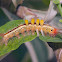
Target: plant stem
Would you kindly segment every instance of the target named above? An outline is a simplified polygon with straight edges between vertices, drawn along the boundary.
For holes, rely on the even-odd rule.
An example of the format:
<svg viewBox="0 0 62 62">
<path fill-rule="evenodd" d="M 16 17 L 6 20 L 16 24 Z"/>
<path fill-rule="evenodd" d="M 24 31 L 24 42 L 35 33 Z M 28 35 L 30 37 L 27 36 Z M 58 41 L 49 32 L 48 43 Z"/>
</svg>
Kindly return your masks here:
<svg viewBox="0 0 62 62">
<path fill-rule="evenodd" d="M 62 9 L 61 4 L 58 4 L 57 7 L 62 17 Z"/>
<path fill-rule="evenodd" d="M 53 7 L 53 0 L 51 0 L 50 3 L 49 8 L 46 15 L 44 19 L 44 21 L 46 21 L 50 15 L 50 13 Z"/>
</svg>

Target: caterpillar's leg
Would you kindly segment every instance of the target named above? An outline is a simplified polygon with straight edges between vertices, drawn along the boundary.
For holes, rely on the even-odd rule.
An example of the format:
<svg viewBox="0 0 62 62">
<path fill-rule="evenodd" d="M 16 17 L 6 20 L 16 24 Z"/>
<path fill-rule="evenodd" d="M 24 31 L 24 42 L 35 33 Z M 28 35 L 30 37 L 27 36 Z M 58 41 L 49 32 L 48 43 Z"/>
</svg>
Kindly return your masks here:
<svg viewBox="0 0 62 62">
<path fill-rule="evenodd" d="M 6 47 L 9 39 L 9 38 L 3 38 L 3 43 L 5 43 Z"/>
<path fill-rule="evenodd" d="M 44 32 L 45 36 L 47 36 L 47 33 Z"/>
<path fill-rule="evenodd" d="M 19 39 L 20 38 L 19 33 L 20 32 L 16 32 L 15 36 Z"/>
<path fill-rule="evenodd" d="M 21 30 L 21 34 L 24 36 L 26 36 L 25 33 L 25 29 L 23 27 Z"/>
<path fill-rule="evenodd" d="M 37 28 L 36 30 L 37 34 L 37 36 L 39 36 L 39 32 Z"/>
<path fill-rule="evenodd" d="M 18 34 L 15 36 L 19 38 L 18 39 L 20 38 L 19 34 Z"/>
<path fill-rule="evenodd" d="M 26 36 L 25 33 L 25 32 L 21 34 L 24 36 Z"/>
<path fill-rule="evenodd" d="M 31 30 L 33 36 L 35 32 L 35 27 L 32 27 Z"/>
<path fill-rule="evenodd" d="M 33 29 L 32 31 L 31 29 L 32 35 L 34 35 L 35 31 Z"/>
<path fill-rule="evenodd" d="M 27 35 L 30 35 L 30 33 L 31 32 L 27 31 Z"/>
<path fill-rule="evenodd" d="M 54 33 L 53 37 L 57 36 L 55 35 Z"/>
<path fill-rule="evenodd" d="M 48 34 L 52 37 L 55 37 L 55 35 L 53 34 Z"/>
<path fill-rule="evenodd" d="M 42 29 L 41 28 L 41 33 L 43 37 L 44 35 L 44 33 Z"/>
<path fill-rule="evenodd" d="M 26 30 L 28 35 L 30 35 L 30 27 L 27 27 Z"/>
</svg>

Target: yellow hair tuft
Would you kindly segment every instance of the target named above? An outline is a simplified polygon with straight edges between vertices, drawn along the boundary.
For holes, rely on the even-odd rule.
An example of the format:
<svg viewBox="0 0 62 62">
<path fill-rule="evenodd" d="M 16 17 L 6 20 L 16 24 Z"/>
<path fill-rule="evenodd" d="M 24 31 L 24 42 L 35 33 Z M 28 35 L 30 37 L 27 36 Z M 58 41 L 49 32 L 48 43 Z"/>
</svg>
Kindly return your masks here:
<svg viewBox="0 0 62 62">
<path fill-rule="evenodd" d="M 31 24 L 33 25 L 35 21 L 34 18 L 31 20 Z"/>
<path fill-rule="evenodd" d="M 39 21 L 41 20 L 37 19 L 36 24 L 39 25 Z"/>
<path fill-rule="evenodd" d="M 40 20 L 40 25 L 43 25 L 44 24 L 44 20 Z"/>
<path fill-rule="evenodd" d="M 28 20 L 25 20 L 25 24 L 28 25 Z"/>
</svg>

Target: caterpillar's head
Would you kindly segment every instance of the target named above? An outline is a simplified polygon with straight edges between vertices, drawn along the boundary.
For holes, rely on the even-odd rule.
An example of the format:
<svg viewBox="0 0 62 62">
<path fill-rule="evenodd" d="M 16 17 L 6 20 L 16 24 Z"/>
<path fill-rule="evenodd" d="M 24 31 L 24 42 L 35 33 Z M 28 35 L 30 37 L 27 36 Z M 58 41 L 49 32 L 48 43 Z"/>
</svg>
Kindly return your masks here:
<svg viewBox="0 0 62 62">
<path fill-rule="evenodd" d="M 57 29 L 55 27 L 53 30 L 53 34 L 57 35 L 55 34 L 57 34 Z"/>
<path fill-rule="evenodd" d="M 57 34 L 57 29 L 47 25 L 45 25 L 43 26 L 43 30 L 46 34 L 47 33 L 55 35 Z"/>
<path fill-rule="evenodd" d="M 49 30 L 49 34 L 53 36 L 56 36 L 57 32 L 57 29 L 55 28 L 53 28 Z"/>
<path fill-rule="evenodd" d="M 48 27 L 50 28 L 47 28 L 47 33 L 48 31 L 50 35 L 51 34 L 56 35 L 57 33 L 57 29 L 52 27 Z"/>
</svg>

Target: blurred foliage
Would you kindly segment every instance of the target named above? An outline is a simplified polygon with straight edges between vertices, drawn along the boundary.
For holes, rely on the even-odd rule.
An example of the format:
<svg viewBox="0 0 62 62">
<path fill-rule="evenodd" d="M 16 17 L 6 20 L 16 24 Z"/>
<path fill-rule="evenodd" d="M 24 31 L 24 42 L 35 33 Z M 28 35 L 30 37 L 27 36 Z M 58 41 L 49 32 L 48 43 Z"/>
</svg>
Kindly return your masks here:
<svg viewBox="0 0 62 62">
<path fill-rule="evenodd" d="M 0 7 L 0 26 L 4 25 L 4 24 L 8 22 L 6 21 L 10 21 L 6 15 L 4 13 Z M 2 22 L 3 19 L 4 22 Z"/>
<path fill-rule="evenodd" d="M 14 38 L 9 39 L 8 44 L 6 47 L 5 44 L 2 44 L 2 38 L 0 38 L 0 56 L 5 54 L 9 52 L 18 48 L 21 44 L 26 42 L 31 41 L 37 37 L 36 32 L 35 35 L 29 35 L 28 37 L 27 32 L 25 38 L 24 36 L 20 34 L 20 37 L 22 38 L 18 39 L 17 37 L 12 37 Z M 14 28 L 15 27 L 16 27 L 20 24 L 24 24 L 24 20 L 15 20 L 11 21 L 0 27 L 0 33 L 5 33 L 10 30 Z M 43 41 L 48 42 L 62 42 L 62 36 L 60 37 L 56 37 L 52 38 L 54 37 L 44 36 L 46 37 L 41 36 L 41 33 L 39 38 Z"/>
<path fill-rule="evenodd" d="M 9 6 L 8 10 L 13 13 L 15 13 L 16 9 L 12 2 L 11 3 Z"/>
<path fill-rule="evenodd" d="M 37 9 L 37 10 L 44 10 L 48 8 L 48 5 L 45 4 L 42 0 L 24 0 L 23 4 L 21 5 L 26 6 L 26 7 L 33 8 L 33 9 Z M 49 4 L 47 3 L 47 4 Z"/>
<path fill-rule="evenodd" d="M 61 19 L 58 21 L 62 23 L 62 19 Z"/>
<path fill-rule="evenodd" d="M 42 0 L 42 1 L 45 5 L 49 6 L 50 0 Z"/>
<path fill-rule="evenodd" d="M 62 17 L 62 9 L 61 4 L 59 0 L 53 0 L 54 1 L 52 2 L 56 4 L 59 11 Z"/>
<path fill-rule="evenodd" d="M 57 7 L 62 17 L 62 9 L 61 4 L 57 4 Z"/>
<path fill-rule="evenodd" d="M 60 3 L 59 0 L 53 0 L 53 3 L 58 4 Z"/>
</svg>

